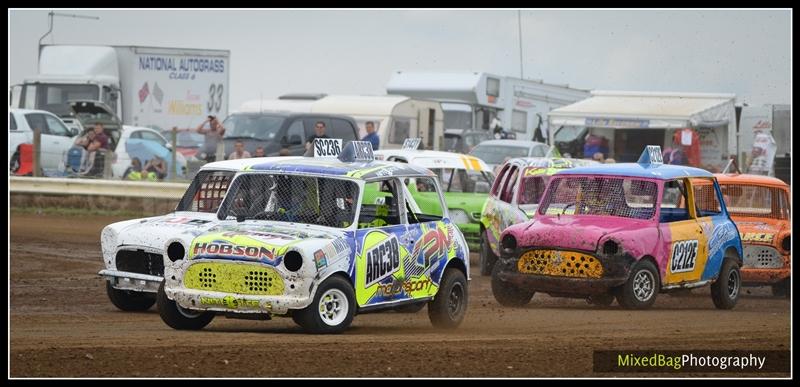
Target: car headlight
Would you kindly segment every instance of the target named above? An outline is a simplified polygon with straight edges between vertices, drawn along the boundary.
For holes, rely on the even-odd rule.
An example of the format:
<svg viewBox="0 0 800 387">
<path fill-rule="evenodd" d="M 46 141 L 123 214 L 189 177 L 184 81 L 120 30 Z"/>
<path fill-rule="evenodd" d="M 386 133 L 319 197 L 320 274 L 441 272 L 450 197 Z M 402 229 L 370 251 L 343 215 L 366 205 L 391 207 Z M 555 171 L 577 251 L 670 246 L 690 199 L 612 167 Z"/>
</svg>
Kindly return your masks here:
<svg viewBox="0 0 800 387">
<path fill-rule="evenodd" d="M 449 209 L 449 216 L 451 221 L 456 224 L 470 223 L 470 219 L 468 215 L 464 210 L 458 209 Z"/>
<path fill-rule="evenodd" d="M 789 253 L 791 248 L 791 234 L 786 234 L 781 240 L 781 247 L 785 252 Z"/>
</svg>

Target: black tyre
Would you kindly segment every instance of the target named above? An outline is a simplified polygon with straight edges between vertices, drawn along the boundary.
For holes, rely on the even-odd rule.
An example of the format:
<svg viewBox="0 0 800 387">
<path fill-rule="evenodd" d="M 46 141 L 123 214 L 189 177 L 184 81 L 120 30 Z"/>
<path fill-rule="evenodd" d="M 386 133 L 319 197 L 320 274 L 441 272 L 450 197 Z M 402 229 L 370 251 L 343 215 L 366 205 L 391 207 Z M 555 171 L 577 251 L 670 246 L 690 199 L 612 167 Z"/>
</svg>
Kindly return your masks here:
<svg viewBox="0 0 800 387">
<path fill-rule="evenodd" d="M 429 318 L 433 326 L 439 328 L 455 328 L 460 325 L 464 318 L 466 313 L 468 302 L 468 292 L 467 281 L 464 273 L 453 267 L 445 269 L 438 291 L 433 300 L 429 302 L 428 309 Z"/>
<path fill-rule="evenodd" d="M 156 303 L 156 297 L 152 293 L 136 292 L 116 289 L 112 287 L 111 283 L 107 281 L 106 284 L 107 295 L 114 306 L 123 311 L 143 311 L 147 310 Z"/>
<path fill-rule="evenodd" d="M 497 302 L 504 306 L 513 307 L 519 307 L 527 305 L 535 294 L 533 290 L 522 289 L 509 282 L 502 281 L 499 277 L 501 269 L 501 265 L 495 265 L 492 272 L 491 285 L 493 295 Z"/>
<path fill-rule="evenodd" d="M 612 305 L 615 298 L 613 294 L 607 293 L 602 293 L 600 294 L 593 294 L 587 298 L 587 302 L 592 305 L 602 307 L 607 307 Z"/>
<path fill-rule="evenodd" d="M 656 299 L 660 289 L 660 278 L 656 266 L 648 260 L 641 260 L 634 264 L 631 269 L 629 277 L 625 284 L 615 289 L 615 295 L 618 302 L 624 309 L 646 309 L 652 306 Z"/>
<path fill-rule="evenodd" d="M 480 274 L 483 276 L 487 276 L 491 275 L 494 266 L 498 258 L 493 252 L 489 244 L 488 237 L 487 233 L 490 231 L 484 229 L 481 235 L 480 265 Z"/>
<path fill-rule="evenodd" d="M 407 304 L 400 306 L 394 308 L 395 311 L 399 313 L 405 313 L 410 314 L 417 313 L 423 309 L 426 305 L 427 303 L 421 302 L 423 303 L 417 303 Z"/>
<path fill-rule="evenodd" d="M 771 286 L 773 296 L 789 298 L 791 291 L 790 278 L 787 278 Z"/>
<path fill-rule="evenodd" d="M 172 300 L 168 299 L 164 291 L 164 282 L 161 283 L 157 296 L 157 304 L 159 313 L 163 321 L 169 326 L 177 330 L 198 330 L 204 328 L 214 319 L 214 312 L 197 312 L 184 309 L 179 306 Z"/>
<path fill-rule="evenodd" d="M 738 264 L 734 259 L 726 258 L 723 260 L 718 279 L 711 285 L 711 293 L 714 304 L 718 309 L 731 309 L 736 305 L 741 287 L 741 277 Z"/>
<path fill-rule="evenodd" d="M 346 280 L 339 276 L 332 276 L 323 281 L 317 291 L 311 304 L 304 309 L 295 311 L 292 314 L 294 321 L 308 332 L 325 334 L 342 332 L 349 327 L 352 322 L 357 306 L 352 285 Z"/>
</svg>

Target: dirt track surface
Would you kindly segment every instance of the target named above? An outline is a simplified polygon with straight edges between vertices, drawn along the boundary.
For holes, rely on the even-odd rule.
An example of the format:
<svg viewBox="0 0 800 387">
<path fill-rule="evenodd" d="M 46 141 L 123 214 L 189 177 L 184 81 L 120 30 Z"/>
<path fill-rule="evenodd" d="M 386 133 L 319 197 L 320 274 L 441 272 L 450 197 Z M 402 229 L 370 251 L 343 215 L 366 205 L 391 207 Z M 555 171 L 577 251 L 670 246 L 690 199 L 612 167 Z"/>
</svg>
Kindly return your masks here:
<svg viewBox="0 0 800 387">
<path fill-rule="evenodd" d="M 304 376 L 361 377 L 410 377 L 641 376 L 645 374 L 597 374 L 592 371 L 592 351 L 609 349 L 630 350 L 788 350 L 790 346 L 790 305 L 787 299 L 771 298 L 768 288 L 748 288 L 733 311 L 716 311 L 706 288 L 684 296 L 660 295 L 651 311 L 627 311 L 615 306 L 596 309 L 582 300 L 554 298 L 538 293 L 527 307 L 515 309 L 501 307 L 493 298 L 487 277 L 480 277 L 473 263 L 469 308 L 463 325 L 452 332 L 432 329 L 425 310 L 415 314 L 381 313 L 356 316 L 352 328 L 342 335 L 323 336 L 303 334 L 291 319 L 277 318 L 271 321 L 234 320 L 218 317 L 201 332 L 174 331 L 162 322 L 155 307 L 144 313 L 119 312 L 107 299 L 103 280 L 95 274 L 102 268 L 99 240 L 100 229 L 107 224 L 122 219 L 107 217 L 74 218 L 28 214 L 11 214 L 10 280 L 11 298 L 10 376 L 15 377 L 205 377 L 300 377 Z M 685 374 L 663 374 L 663 376 L 690 376 Z"/>
</svg>

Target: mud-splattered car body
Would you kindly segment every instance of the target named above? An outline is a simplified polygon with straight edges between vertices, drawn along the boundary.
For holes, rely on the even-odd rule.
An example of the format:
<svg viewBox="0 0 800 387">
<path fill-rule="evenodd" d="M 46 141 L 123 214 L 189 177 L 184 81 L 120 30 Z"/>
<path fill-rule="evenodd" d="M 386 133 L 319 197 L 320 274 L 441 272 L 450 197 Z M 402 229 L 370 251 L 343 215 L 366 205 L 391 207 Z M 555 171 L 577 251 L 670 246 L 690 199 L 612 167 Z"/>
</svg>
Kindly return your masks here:
<svg viewBox="0 0 800 387">
<path fill-rule="evenodd" d="M 437 189 L 439 204 L 444 203 L 436 177 L 430 170 L 412 165 L 392 162 L 343 162 L 336 159 L 295 158 L 291 159 L 248 159 L 242 162 L 218 211 L 216 225 L 188 239 L 170 238 L 166 249 L 163 291 L 159 293 L 159 310 L 166 323 L 177 329 L 200 329 L 211 320 L 196 324 L 190 319 L 221 314 L 231 317 L 268 319 L 273 316 L 291 316 L 302 326 L 314 332 L 339 332 L 347 326 L 355 313 L 428 305 L 432 321 L 437 324 L 434 305 L 446 303 L 437 296 L 448 282 L 448 273 L 459 272 L 465 279 L 459 296 L 466 302 L 469 251 L 463 236 L 448 217 L 446 205 L 441 208 L 442 217 L 422 213 L 403 183 L 404 178 L 430 179 Z M 377 203 L 361 203 L 365 187 L 371 183 L 388 189 Z M 349 315 L 343 321 L 333 310 L 345 306 Z M 456 311 L 459 324 L 466 307 L 465 303 Z"/>
<path fill-rule="evenodd" d="M 499 173 L 492 186 L 489 197 L 482 208 L 480 217 L 481 255 L 480 267 L 482 275 L 489 275 L 496 259 L 500 255 L 499 242 L 501 232 L 511 225 L 525 222 L 534 216 L 541 197 L 551 176 L 561 170 L 578 166 L 595 165 L 600 164 L 595 161 L 563 158 L 550 158 L 535 157 L 531 158 L 512 158 L 502 165 Z"/>
<path fill-rule="evenodd" d="M 744 252 L 744 260 L 742 268 L 742 284 L 755 286 L 772 285 L 774 294 L 788 296 L 791 261 L 790 195 L 789 186 L 781 180 L 767 176 L 743 174 L 715 174 L 720 186 L 728 210 L 740 233 Z"/>
<path fill-rule="evenodd" d="M 696 287 L 716 282 L 724 266 L 725 283 L 730 278 L 730 294 L 720 299 L 722 307 L 732 307 L 735 303 L 741 281 L 738 270 L 741 263 L 742 249 L 738 231 L 730 219 L 713 175 L 701 169 L 660 164 L 660 149 L 648 154 L 647 150 L 638 163 L 606 165 L 565 169 L 553 175 L 533 220 L 508 227 L 501 235 L 501 256 L 493 273 L 493 291 L 500 302 L 507 304 L 525 304 L 536 290 L 556 296 L 587 298 L 601 304 L 611 304 L 614 295 L 624 307 L 643 308 L 651 306 L 658 292 L 675 289 Z M 695 206 L 695 196 L 701 187 L 696 180 L 706 180 L 714 189 L 716 200 L 706 203 L 706 207 Z M 650 154 L 657 160 L 650 162 Z"/>
<path fill-rule="evenodd" d="M 164 259 L 168 246 L 173 242 L 178 241 L 187 245 L 196 237 L 215 226 L 218 222 L 216 212 L 226 192 L 232 178 L 242 167 L 240 162 L 232 161 L 205 165 L 197 174 L 173 212 L 162 216 L 122 221 L 108 225 L 101 231 L 101 246 L 105 268 L 98 273 L 107 280 L 107 293 L 112 302 L 121 309 L 133 311 L 147 309 L 155 303 L 155 295 L 163 279 Z"/>
</svg>

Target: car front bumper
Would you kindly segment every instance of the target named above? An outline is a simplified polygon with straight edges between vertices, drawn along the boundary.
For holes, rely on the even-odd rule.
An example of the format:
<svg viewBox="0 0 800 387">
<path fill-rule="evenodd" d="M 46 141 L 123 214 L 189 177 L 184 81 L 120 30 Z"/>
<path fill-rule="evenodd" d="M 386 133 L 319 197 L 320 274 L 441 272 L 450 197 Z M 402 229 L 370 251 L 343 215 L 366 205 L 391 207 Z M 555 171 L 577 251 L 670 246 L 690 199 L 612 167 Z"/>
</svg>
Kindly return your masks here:
<svg viewBox="0 0 800 387">
<path fill-rule="evenodd" d="M 742 278 L 743 285 L 750 286 L 771 285 L 780 282 L 789 277 L 791 272 L 789 267 L 779 268 L 773 269 L 753 268 L 742 267 L 740 270 Z"/>
<path fill-rule="evenodd" d="M 111 283 L 111 286 L 116 289 L 150 293 L 157 293 L 159 287 L 164 278 L 152 275 L 105 269 L 97 273 Z"/>
<path fill-rule="evenodd" d="M 497 275 L 500 280 L 518 287 L 549 294 L 556 296 L 577 297 L 583 297 L 607 292 L 612 288 L 622 285 L 627 281 L 631 267 L 635 260 L 629 256 L 612 256 L 608 257 L 591 253 L 548 249 L 544 248 L 538 249 L 522 248 L 513 254 L 501 256 L 497 263 L 499 267 Z M 545 251 L 549 253 L 535 261 L 531 260 L 521 263 L 524 255 L 534 250 Z M 558 257 L 558 263 L 552 263 L 553 257 Z"/>
<path fill-rule="evenodd" d="M 302 309 L 309 305 L 312 300 L 308 297 L 296 297 L 284 295 L 276 296 L 254 295 L 246 295 L 231 293 L 200 290 L 178 287 L 174 288 L 165 288 L 165 292 L 168 298 L 173 300 L 184 309 L 230 313 L 260 313 L 280 315 L 287 314 L 290 309 Z"/>
<path fill-rule="evenodd" d="M 479 251 L 481 242 L 480 229 L 480 222 L 471 222 L 467 223 L 457 224 L 457 226 L 464 236 L 470 250 L 471 251 Z"/>
</svg>

